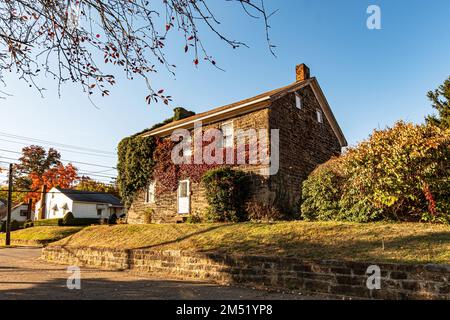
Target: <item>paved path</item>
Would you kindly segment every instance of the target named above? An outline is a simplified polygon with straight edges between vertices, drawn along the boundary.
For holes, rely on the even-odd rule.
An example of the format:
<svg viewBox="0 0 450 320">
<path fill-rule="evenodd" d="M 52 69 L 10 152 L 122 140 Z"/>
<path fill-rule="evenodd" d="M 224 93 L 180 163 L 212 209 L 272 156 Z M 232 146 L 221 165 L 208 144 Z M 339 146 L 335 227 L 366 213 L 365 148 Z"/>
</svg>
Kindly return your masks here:
<svg viewBox="0 0 450 320">
<path fill-rule="evenodd" d="M 0 248 L 0 300 L 9 299 L 166 299 L 293 299 L 313 299 L 300 295 L 276 293 L 259 290 L 229 286 L 224 286 L 198 281 L 188 281 L 170 280 L 152 277 L 140 277 L 125 271 L 108 271 L 85 268 L 81 268 L 81 290 L 68 290 L 66 284 L 68 275 L 66 266 L 49 263 L 39 259 L 41 248 L 17 247 L 13 248 Z"/>
</svg>

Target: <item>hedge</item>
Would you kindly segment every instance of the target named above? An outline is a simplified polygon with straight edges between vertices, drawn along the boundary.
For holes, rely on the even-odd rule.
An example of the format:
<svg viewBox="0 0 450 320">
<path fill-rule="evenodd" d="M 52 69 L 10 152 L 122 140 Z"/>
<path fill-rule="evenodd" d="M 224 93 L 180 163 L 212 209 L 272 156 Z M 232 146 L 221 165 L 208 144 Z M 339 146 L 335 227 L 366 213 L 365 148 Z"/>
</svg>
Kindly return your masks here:
<svg viewBox="0 0 450 320">
<path fill-rule="evenodd" d="M 33 225 L 36 226 L 62 226 L 63 224 L 63 220 L 61 219 L 56 218 L 54 219 L 42 219 L 33 221 Z"/>
<path fill-rule="evenodd" d="M 10 223 L 10 231 L 15 231 L 23 227 L 24 226 L 24 222 L 20 222 L 16 220 L 12 220 Z M 6 232 L 6 221 L 1 221 L 0 224 L 0 232 Z"/>
</svg>

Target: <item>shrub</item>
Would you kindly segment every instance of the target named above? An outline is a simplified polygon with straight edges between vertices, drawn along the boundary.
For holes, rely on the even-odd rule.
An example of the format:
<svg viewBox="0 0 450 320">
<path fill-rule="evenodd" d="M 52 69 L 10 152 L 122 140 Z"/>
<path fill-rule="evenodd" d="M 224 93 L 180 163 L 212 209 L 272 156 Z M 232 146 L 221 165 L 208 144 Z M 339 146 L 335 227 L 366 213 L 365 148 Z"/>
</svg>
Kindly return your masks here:
<svg viewBox="0 0 450 320">
<path fill-rule="evenodd" d="M 399 122 L 394 127 L 374 132 L 369 139 L 349 151 L 333 164 L 334 159 L 315 170 L 303 184 L 302 218 L 309 219 L 329 220 L 331 219 L 364 222 L 382 220 L 450 222 L 450 130 L 446 130 L 430 125 L 416 125 Z"/>
<path fill-rule="evenodd" d="M 280 210 L 273 205 L 269 204 L 265 204 L 258 202 L 252 201 L 247 203 L 246 210 L 249 219 L 255 221 L 271 221 L 282 220 L 284 217 Z"/>
<path fill-rule="evenodd" d="M 0 232 L 6 232 L 6 221 L 1 221 L 0 226 Z"/>
<path fill-rule="evenodd" d="M 34 226 L 33 221 L 28 219 L 29 220 L 26 220 L 24 224 L 24 228 L 29 228 Z"/>
<path fill-rule="evenodd" d="M 338 220 L 340 208 L 339 204 L 342 186 L 344 182 L 343 166 L 343 162 L 340 157 L 335 157 L 324 164 L 317 167 L 303 184 L 302 191 L 302 195 L 303 201 L 301 205 L 301 215 L 304 220 Z"/>
<path fill-rule="evenodd" d="M 23 224 L 19 222 L 16 220 L 12 220 L 10 224 L 10 229 L 11 231 L 15 231 L 21 228 Z"/>
<path fill-rule="evenodd" d="M 36 220 L 33 222 L 34 226 L 63 226 L 63 219 L 53 218 L 55 219 L 46 219 Z"/>
<path fill-rule="evenodd" d="M 201 216 L 197 214 L 192 214 L 188 216 L 187 215 L 186 223 L 195 224 L 204 222 L 203 221 L 203 220 Z"/>
<path fill-rule="evenodd" d="M 63 225 L 67 226 L 71 225 L 71 224 L 74 220 L 75 219 L 72 212 L 68 212 L 64 215 L 63 220 Z"/>
<path fill-rule="evenodd" d="M 69 224 L 65 225 L 66 226 L 87 226 L 100 223 L 100 219 L 96 218 L 73 218 L 75 219 L 71 220 Z"/>
<path fill-rule="evenodd" d="M 222 168 L 214 169 L 207 172 L 202 178 L 202 183 L 204 184 L 206 192 L 206 198 L 209 205 L 208 220 L 218 222 L 231 222 L 243 221 L 247 219 L 244 207 L 244 204 L 247 192 L 245 183 L 246 177 L 244 172 L 232 169 L 228 167 L 224 167 Z"/>
<path fill-rule="evenodd" d="M 117 220 L 117 216 L 114 212 L 113 214 L 111 214 L 108 220 L 108 224 L 116 224 Z"/>
</svg>

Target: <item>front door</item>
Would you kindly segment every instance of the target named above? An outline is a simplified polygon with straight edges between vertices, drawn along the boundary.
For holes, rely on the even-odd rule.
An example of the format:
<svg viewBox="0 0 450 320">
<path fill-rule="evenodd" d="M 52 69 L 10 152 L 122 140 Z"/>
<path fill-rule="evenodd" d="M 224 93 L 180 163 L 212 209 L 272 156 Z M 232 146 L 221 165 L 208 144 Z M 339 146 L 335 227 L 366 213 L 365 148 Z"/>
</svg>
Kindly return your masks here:
<svg viewBox="0 0 450 320">
<path fill-rule="evenodd" d="M 190 208 L 190 189 L 189 180 L 181 180 L 183 181 L 179 181 L 178 192 L 178 213 L 181 214 L 189 214 Z"/>
</svg>

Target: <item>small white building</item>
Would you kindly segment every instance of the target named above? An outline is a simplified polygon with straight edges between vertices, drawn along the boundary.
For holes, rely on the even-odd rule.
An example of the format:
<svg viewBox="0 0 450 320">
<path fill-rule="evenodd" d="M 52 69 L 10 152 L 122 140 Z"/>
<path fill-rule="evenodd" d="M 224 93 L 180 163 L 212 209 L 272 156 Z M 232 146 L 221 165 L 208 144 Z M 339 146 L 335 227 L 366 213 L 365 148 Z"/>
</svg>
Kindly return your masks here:
<svg viewBox="0 0 450 320">
<path fill-rule="evenodd" d="M 28 219 L 33 219 L 31 210 L 29 210 L 29 207 L 27 203 L 18 203 L 20 204 L 13 205 L 13 206 L 11 210 L 11 221 L 15 220 L 19 222 L 24 222 Z M 5 203 L 5 206 L 0 207 L 0 221 L 6 221 L 7 219 L 7 207 Z"/>
<path fill-rule="evenodd" d="M 45 219 L 63 218 L 66 213 L 71 212 L 75 218 L 109 218 L 113 213 L 119 218 L 124 214 L 124 207 L 121 202 L 120 199 L 109 193 L 105 193 L 77 190 L 56 188 L 56 187 L 50 190 L 45 196 L 45 206 L 42 213 Z M 41 206 L 41 201 L 36 202 L 35 218 L 39 220 L 39 213 Z"/>
</svg>

